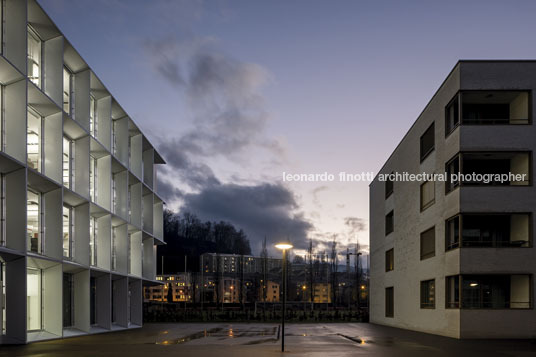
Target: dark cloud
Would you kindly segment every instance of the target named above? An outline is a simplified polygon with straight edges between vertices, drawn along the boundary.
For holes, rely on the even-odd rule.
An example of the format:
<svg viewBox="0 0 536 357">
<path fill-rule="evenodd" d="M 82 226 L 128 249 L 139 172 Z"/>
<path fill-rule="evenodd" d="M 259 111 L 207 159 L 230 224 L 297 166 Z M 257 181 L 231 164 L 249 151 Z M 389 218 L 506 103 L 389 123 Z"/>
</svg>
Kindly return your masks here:
<svg viewBox="0 0 536 357">
<path fill-rule="evenodd" d="M 219 156 L 234 162 L 239 155 L 250 154 L 253 147 L 263 149 L 273 158 L 273 162 L 279 162 L 284 155 L 284 149 L 277 140 L 267 137 L 264 132 L 269 116 L 265 108 L 261 90 L 268 80 L 268 74 L 263 68 L 255 64 L 240 61 L 221 53 L 201 39 L 191 39 L 186 42 L 167 38 L 160 41 L 148 41 L 145 46 L 157 74 L 179 90 L 179 95 L 183 95 L 193 118 L 193 128 L 178 137 L 162 139 L 158 148 L 168 163 L 163 176 L 160 191 L 165 198 L 181 201 L 181 210 L 193 212 L 204 220 L 229 221 L 245 231 L 249 238 L 255 255 L 259 253 L 263 236 L 273 243 L 288 236 L 298 249 L 306 249 L 307 232 L 312 229 L 312 225 L 299 212 L 299 207 L 292 192 L 282 185 L 266 183 L 250 184 L 235 180 L 231 183 L 222 183 L 206 163 L 207 159 Z M 188 194 L 174 188 L 174 185 L 188 187 Z"/>
<path fill-rule="evenodd" d="M 366 230 L 366 220 L 362 218 L 354 217 L 345 217 L 344 220 L 344 224 L 349 227 L 350 235 L 352 235 L 356 233 L 361 232 Z"/>
<path fill-rule="evenodd" d="M 328 186 L 322 185 L 312 190 L 313 200 L 313 204 L 314 204 L 321 209 L 322 205 L 319 200 L 318 197 L 318 195 L 320 192 L 328 190 Z"/>
<path fill-rule="evenodd" d="M 293 194 L 282 185 L 265 183 L 253 186 L 246 186 L 231 184 L 224 184 L 208 187 L 197 193 L 187 194 L 183 197 L 184 202 L 183 209 L 194 212 L 202 218 L 209 220 L 224 220 L 232 222 L 247 232 L 254 254 L 259 253 L 263 236 L 267 237 L 268 242 L 274 243 L 284 238 L 290 238 L 297 249 L 307 249 L 307 235 L 312 226 L 301 214 L 295 214 L 291 213 L 298 207 Z"/>
</svg>

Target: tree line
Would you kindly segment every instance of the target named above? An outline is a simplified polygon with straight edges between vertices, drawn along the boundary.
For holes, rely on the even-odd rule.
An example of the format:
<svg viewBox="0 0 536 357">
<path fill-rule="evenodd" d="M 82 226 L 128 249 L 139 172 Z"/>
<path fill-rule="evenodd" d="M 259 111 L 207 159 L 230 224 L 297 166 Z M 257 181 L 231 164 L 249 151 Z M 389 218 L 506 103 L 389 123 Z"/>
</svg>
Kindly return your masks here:
<svg viewBox="0 0 536 357">
<path fill-rule="evenodd" d="M 160 245 L 157 249 L 157 272 L 162 274 L 162 255 L 163 257 L 163 274 L 169 274 L 184 271 L 186 265 L 187 271 L 198 272 L 200 265 L 200 255 L 204 253 L 216 253 L 246 255 L 251 255 L 250 243 L 245 231 L 235 228 L 231 223 L 223 221 L 216 222 L 208 221 L 203 221 L 191 212 L 176 213 L 167 209 L 164 212 L 164 239 L 167 245 Z"/>
</svg>

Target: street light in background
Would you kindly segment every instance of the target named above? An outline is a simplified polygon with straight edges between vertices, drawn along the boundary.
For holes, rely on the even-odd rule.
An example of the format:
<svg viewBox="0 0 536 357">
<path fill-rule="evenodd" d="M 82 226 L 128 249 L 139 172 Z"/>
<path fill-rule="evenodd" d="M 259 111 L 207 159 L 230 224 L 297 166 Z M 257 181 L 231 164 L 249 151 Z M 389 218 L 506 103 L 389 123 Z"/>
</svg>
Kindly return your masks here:
<svg viewBox="0 0 536 357">
<path fill-rule="evenodd" d="M 284 352 L 285 325 L 286 304 L 287 286 L 287 250 L 293 248 L 293 245 L 288 241 L 282 242 L 275 245 L 276 248 L 282 250 L 283 254 L 283 265 L 282 272 L 283 292 L 282 311 L 281 334 L 281 351 Z"/>
</svg>

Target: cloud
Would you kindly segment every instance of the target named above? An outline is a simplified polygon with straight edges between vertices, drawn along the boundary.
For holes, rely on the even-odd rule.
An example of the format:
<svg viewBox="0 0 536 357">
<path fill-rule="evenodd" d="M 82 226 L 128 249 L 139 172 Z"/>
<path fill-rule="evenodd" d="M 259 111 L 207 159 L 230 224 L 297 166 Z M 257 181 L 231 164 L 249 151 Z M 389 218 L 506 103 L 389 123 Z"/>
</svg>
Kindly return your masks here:
<svg viewBox="0 0 536 357">
<path fill-rule="evenodd" d="M 322 185 L 324 186 L 320 186 L 312 190 L 313 200 L 313 204 L 314 204 L 321 209 L 322 205 L 318 199 L 318 195 L 320 192 L 328 190 L 328 186 Z"/>
<path fill-rule="evenodd" d="M 183 209 L 195 213 L 204 220 L 222 220 L 229 221 L 243 229 L 248 234 L 254 254 L 259 254 L 262 240 L 267 235 L 267 240 L 273 244 L 281 239 L 290 238 L 297 249 L 307 249 L 307 233 L 312 229 L 312 225 L 299 213 L 292 213 L 299 207 L 292 192 L 279 184 L 261 183 L 263 184 L 248 186 L 232 184 L 222 184 L 204 188 L 201 192 L 187 194 L 183 197 L 184 201 Z"/>
<path fill-rule="evenodd" d="M 361 232 L 366 230 L 366 220 L 356 217 L 345 217 L 344 219 L 344 223 L 348 228 L 349 226 L 349 234 L 352 235 L 357 234 L 355 233 Z"/>
</svg>

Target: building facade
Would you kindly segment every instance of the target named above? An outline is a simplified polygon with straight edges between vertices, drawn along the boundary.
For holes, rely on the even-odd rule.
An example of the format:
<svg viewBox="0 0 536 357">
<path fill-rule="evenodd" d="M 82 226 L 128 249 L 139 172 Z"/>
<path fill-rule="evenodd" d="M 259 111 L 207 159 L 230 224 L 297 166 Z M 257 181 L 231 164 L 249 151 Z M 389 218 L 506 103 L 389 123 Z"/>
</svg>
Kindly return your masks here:
<svg viewBox="0 0 536 357">
<path fill-rule="evenodd" d="M 163 160 L 133 121 L 35 0 L 2 0 L 0 5 L 2 42 L 0 57 L 1 112 L 0 161 L 1 202 L 0 207 L 0 294 L 1 344 L 22 343 L 137 327 L 142 325 L 143 284 L 155 284 L 155 245 L 163 243 L 163 202 L 156 192 L 156 164 L 164 164 Z"/>
<path fill-rule="evenodd" d="M 536 61 L 459 61 L 370 185 L 370 240 L 371 254 L 370 299 L 370 322 L 458 338 L 533 338 L 536 334 L 533 279 L 536 268 L 533 233 L 536 192 L 533 185 L 534 150 L 536 146 L 536 128 L 533 123 L 534 93 L 536 86 Z M 421 181 L 397 180 L 396 175 L 381 180 L 382 174 L 444 174 L 444 179 L 430 176 Z"/>
</svg>

